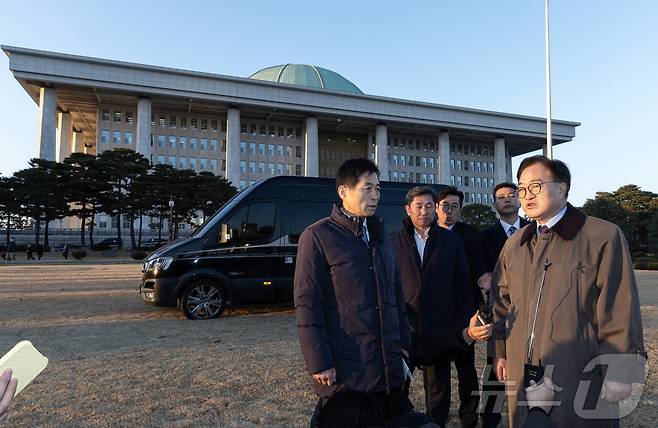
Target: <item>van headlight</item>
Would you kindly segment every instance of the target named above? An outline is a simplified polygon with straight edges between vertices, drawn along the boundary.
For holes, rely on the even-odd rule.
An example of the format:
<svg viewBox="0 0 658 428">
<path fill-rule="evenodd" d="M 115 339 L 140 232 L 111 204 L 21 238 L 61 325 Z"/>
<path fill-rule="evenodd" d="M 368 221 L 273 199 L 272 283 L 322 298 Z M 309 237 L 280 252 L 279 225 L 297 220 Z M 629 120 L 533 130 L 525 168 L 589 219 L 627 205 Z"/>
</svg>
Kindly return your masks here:
<svg viewBox="0 0 658 428">
<path fill-rule="evenodd" d="M 169 266 L 170 266 L 174 259 L 173 257 L 158 257 L 154 259 L 146 262 L 144 267 L 145 271 L 157 270 L 161 270 L 163 271 L 167 270 Z"/>
</svg>

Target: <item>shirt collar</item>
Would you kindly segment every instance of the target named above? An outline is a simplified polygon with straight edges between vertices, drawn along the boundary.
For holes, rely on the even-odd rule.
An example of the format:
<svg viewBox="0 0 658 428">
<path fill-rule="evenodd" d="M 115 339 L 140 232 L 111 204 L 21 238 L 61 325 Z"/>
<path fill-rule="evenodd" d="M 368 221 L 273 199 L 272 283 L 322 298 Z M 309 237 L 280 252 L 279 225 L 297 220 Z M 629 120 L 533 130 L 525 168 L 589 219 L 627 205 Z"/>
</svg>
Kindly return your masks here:
<svg viewBox="0 0 658 428">
<path fill-rule="evenodd" d="M 367 228 L 367 217 L 359 217 L 351 215 L 341 206 L 340 209 L 342 214 L 352 222 L 358 224 L 359 230 L 365 233 L 366 238 L 369 242 L 369 232 Z"/>
<path fill-rule="evenodd" d="M 515 228 L 517 232 L 520 228 L 520 217 L 517 216 L 517 221 L 513 224 L 509 224 L 504 221 L 501 219 L 499 219 L 500 223 L 503 228 L 505 232 L 505 233 L 509 235 L 509 228 L 514 227 L 516 227 Z"/>
<path fill-rule="evenodd" d="M 360 224 L 362 220 L 365 225 L 365 223 L 366 217 L 361 217 L 350 215 L 341 205 L 340 210 L 345 217 L 352 221 L 359 221 Z"/>
<path fill-rule="evenodd" d="M 567 209 L 563 217 L 551 230 L 563 239 L 568 241 L 574 239 L 586 222 L 587 216 L 567 202 Z M 537 221 L 532 221 L 529 225 L 525 227 L 522 237 L 519 244 L 523 245 L 531 241 L 532 236 L 536 236 L 537 226 Z"/>
<path fill-rule="evenodd" d="M 550 229 L 558 223 L 562 218 L 566 212 L 567 211 L 567 207 L 565 204 L 565 207 L 553 217 L 543 224 L 538 222 L 537 233 L 539 233 L 539 227 L 542 226 L 546 226 Z"/>
<path fill-rule="evenodd" d="M 425 235 L 425 237 L 424 237 L 419 233 L 418 232 L 414 226 L 414 235 L 415 237 L 424 241 L 429 237 L 429 232 L 431 227 L 426 228 Z"/>
</svg>

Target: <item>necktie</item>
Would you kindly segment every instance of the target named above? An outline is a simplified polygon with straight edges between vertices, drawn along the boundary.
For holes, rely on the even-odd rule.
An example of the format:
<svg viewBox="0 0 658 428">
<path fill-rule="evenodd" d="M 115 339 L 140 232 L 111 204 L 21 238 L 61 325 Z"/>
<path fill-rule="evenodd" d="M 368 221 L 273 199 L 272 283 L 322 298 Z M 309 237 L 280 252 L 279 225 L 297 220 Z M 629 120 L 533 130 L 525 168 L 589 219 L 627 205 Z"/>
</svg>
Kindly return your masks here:
<svg viewBox="0 0 658 428">
<path fill-rule="evenodd" d="M 361 236 L 362 240 L 366 243 L 367 246 L 369 244 L 367 232 L 367 228 L 365 222 L 363 222 L 360 224 L 361 232 Z"/>
<path fill-rule="evenodd" d="M 516 227 L 512 226 L 508 229 L 508 237 L 510 237 L 517 231 Z"/>
<path fill-rule="evenodd" d="M 539 227 L 539 234 L 541 235 L 546 234 L 550 232 L 550 230 L 547 226 L 543 225 Z"/>
</svg>

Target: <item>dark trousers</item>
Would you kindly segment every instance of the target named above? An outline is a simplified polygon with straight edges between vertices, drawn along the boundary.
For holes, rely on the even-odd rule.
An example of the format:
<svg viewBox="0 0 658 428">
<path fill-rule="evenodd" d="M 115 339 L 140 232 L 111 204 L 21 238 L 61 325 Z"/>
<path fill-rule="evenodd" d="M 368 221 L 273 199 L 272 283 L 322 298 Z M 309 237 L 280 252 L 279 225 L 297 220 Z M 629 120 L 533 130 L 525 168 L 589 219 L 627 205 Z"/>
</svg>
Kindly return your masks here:
<svg viewBox="0 0 658 428">
<path fill-rule="evenodd" d="M 456 353 L 451 358 L 445 358 L 437 361 L 434 366 L 424 366 L 424 384 L 427 415 L 435 422 L 441 425 L 445 425 L 449 416 L 451 389 L 451 361 L 453 361 L 457 370 L 460 402 L 459 411 L 459 418 L 463 427 L 475 427 L 477 423 L 477 410 L 479 402 L 479 388 L 478 377 L 475 367 L 474 347 L 472 345 L 467 351 Z"/>
<path fill-rule="evenodd" d="M 490 428 L 497 427 L 501 420 L 501 412 L 505 397 L 505 385 L 497 380 L 493 357 L 487 355 L 487 366 L 485 369 L 482 391 L 484 406 L 482 417 L 483 423 L 483 428 Z"/>
<path fill-rule="evenodd" d="M 424 414 L 413 411 L 413 406 L 404 389 L 400 389 L 389 394 L 385 392 L 366 393 L 346 391 L 340 392 L 329 398 L 321 398 L 318 402 L 310 423 L 311 428 L 338 427 L 344 428 L 357 427 L 430 427 L 428 418 Z"/>
</svg>

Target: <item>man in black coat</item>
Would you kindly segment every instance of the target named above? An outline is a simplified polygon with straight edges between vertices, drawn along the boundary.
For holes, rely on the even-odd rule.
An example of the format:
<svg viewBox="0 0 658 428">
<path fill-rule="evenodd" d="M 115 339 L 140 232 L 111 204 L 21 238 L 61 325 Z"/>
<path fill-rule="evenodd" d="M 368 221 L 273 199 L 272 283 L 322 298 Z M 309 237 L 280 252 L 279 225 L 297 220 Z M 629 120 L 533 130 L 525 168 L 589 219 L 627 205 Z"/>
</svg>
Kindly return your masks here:
<svg viewBox="0 0 658 428">
<path fill-rule="evenodd" d="M 396 420 L 410 416 L 421 416 L 420 420 L 404 421 L 405 426 L 422 425 L 428 420 L 422 415 L 413 415 L 413 406 L 404 392 L 405 379 L 410 375 L 404 359 L 412 346 L 402 290 L 392 248 L 382 220 L 374 215 L 379 199 L 379 171 L 374 163 L 366 159 L 353 159 L 345 162 L 338 171 L 336 184 L 341 203 L 334 206 L 331 215 L 309 226 L 300 236 L 294 282 L 294 299 L 301 350 L 315 390 L 320 398 L 312 422 L 312 426 L 396 426 Z"/>
<path fill-rule="evenodd" d="M 405 208 L 408 216 L 401 231 L 393 234 L 392 241 L 400 271 L 412 334 L 412 349 L 411 358 L 413 363 L 424 366 L 424 383 L 427 413 L 435 423 L 444 426 L 448 418 L 450 403 L 450 394 L 445 392 L 445 386 L 450 386 L 450 363 L 453 351 L 464 352 L 474 340 L 485 340 L 491 335 L 492 325 L 477 327 L 473 307 L 473 293 L 464 248 L 458 236 L 437 225 L 435 207 L 437 196 L 432 187 L 413 187 L 407 194 Z"/>
<path fill-rule="evenodd" d="M 469 268 L 470 275 L 467 280 L 471 287 L 474 297 L 471 303 L 472 314 L 485 301 L 478 285 L 478 279 L 486 272 L 484 264 L 484 251 L 479 236 L 479 232 L 475 227 L 460 221 L 464 197 L 463 193 L 453 186 L 449 186 L 440 193 L 437 199 L 437 210 L 439 226 L 452 231 L 460 237 L 464 247 Z M 460 420 L 463 427 L 476 427 L 478 418 L 477 412 L 479 401 L 479 385 L 478 376 L 475 366 L 475 355 L 474 346 L 470 346 L 466 351 L 456 353 L 453 360 L 457 371 L 459 394 L 460 399 L 459 414 Z M 450 390 L 450 383 L 446 385 L 439 385 L 438 388 L 444 388 L 449 404 Z M 449 363 L 441 369 L 446 372 L 449 380 L 450 368 Z"/>
<path fill-rule="evenodd" d="M 489 293 L 490 299 L 491 276 L 503 247 L 510 236 L 529 223 L 518 215 L 520 204 L 518 196 L 518 187 L 514 183 L 504 182 L 496 185 L 493 190 L 494 202 L 494 208 L 501 219 L 482 232 L 480 236 L 484 249 L 486 273 L 480 280 L 480 286 Z M 497 427 L 501 419 L 501 410 L 505 395 L 505 386 L 497 380 L 493 367 L 494 357 L 493 340 L 488 344 L 487 363 L 483 378 L 484 410 L 482 416 L 484 428 Z"/>
</svg>

